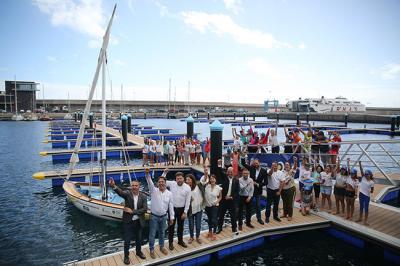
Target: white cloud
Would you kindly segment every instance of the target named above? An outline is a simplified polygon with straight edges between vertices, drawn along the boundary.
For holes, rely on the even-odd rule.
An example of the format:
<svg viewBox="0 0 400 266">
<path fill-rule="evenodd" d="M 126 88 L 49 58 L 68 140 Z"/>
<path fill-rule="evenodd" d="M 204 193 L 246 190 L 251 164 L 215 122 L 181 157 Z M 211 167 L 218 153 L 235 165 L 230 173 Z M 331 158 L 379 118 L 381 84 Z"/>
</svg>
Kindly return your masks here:
<svg viewBox="0 0 400 266">
<path fill-rule="evenodd" d="M 298 49 L 303 50 L 307 48 L 304 42 L 302 42 L 298 45 Z"/>
<path fill-rule="evenodd" d="M 57 59 L 55 57 L 51 56 L 46 56 L 46 59 L 51 62 L 57 62 Z"/>
<path fill-rule="evenodd" d="M 241 2 L 241 0 L 223 0 L 224 4 L 226 9 L 232 11 L 232 13 L 237 14 L 241 11 L 242 11 Z"/>
<path fill-rule="evenodd" d="M 247 29 L 235 23 L 231 18 L 232 17 L 222 14 L 212 14 L 201 12 L 189 11 L 181 13 L 185 24 L 203 33 L 209 31 L 221 35 L 225 34 L 231 36 L 237 43 L 251 45 L 260 48 L 268 49 L 276 47 L 286 47 L 291 48 L 291 45 L 277 40 L 270 34 L 257 30 Z"/>
<path fill-rule="evenodd" d="M 400 77 L 400 64 L 393 63 L 389 63 L 382 67 L 381 78 L 385 80 L 391 80 Z"/>
<path fill-rule="evenodd" d="M 158 1 L 155 1 L 155 3 L 159 10 L 161 18 L 162 17 L 169 15 L 169 12 L 166 6 L 165 6 Z"/>
<path fill-rule="evenodd" d="M 33 0 L 33 4 L 38 7 L 41 12 L 50 16 L 52 25 L 57 26 L 63 26 L 88 36 L 92 39 L 88 43 L 89 48 L 98 48 L 101 44 L 102 38 L 105 32 L 105 27 L 106 17 L 104 16 L 104 12 L 102 8 L 102 1 L 98 0 Z M 112 36 L 110 43 L 115 44 L 119 42 Z"/>
</svg>

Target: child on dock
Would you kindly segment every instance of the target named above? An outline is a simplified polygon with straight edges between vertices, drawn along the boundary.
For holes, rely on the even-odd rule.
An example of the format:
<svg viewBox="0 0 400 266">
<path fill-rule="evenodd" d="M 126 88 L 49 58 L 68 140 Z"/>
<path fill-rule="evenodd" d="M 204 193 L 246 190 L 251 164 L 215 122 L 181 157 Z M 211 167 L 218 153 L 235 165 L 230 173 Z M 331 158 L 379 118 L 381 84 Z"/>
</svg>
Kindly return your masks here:
<svg viewBox="0 0 400 266">
<path fill-rule="evenodd" d="M 311 214 L 310 213 L 310 209 L 313 204 L 312 189 L 313 189 L 312 182 L 306 182 L 301 191 L 301 212 L 303 216 Z"/>
<path fill-rule="evenodd" d="M 142 151 L 143 160 L 142 164 L 143 168 L 145 165 L 148 165 L 148 156 L 149 150 L 148 139 L 145 139 L 144 141 L 144 145 Z"/>
<path fill-rule="evenodd" d="M 321 208 L 325 208 L 325 201 L 329 202 L 328 203 L 328 213 L 331 213 L 332 207 L 331 197 L 332 191 L 332 184 L 333 186 L 332 178 L 335 172 L 335 170 L 336 169 L 332 170 L 330 165 L 327 165 L 324 170 L 320 173 L 321 181 L 321 189 L 322 199 Z"/>
<path fill-rule="evenodd" d="M 336 165 L 337 172 L 335 176 L 334 195 L 335 197 L 336 211 L 333 215 L 339 214 L 341 213 L 340 209 L 344 215 L 345 213 L 345 205 L 346 181 L 349 175 L 349 162 L 348 160 L 347 167 L 344 165 L 340 166 L 340 160 L 338 157 L 337 163 L 337 167 Z"/>
<path fill-rule="evenodd" d="M 359 185 L 359 203 L 360 207 L 359 220 L 358 218 L 357 222 L 361 222 L 362 220 L 363 213 L 365 210 L 364 225 L 368 226 L 369 225 L 368 220 L 369 209 L 369 205 L 371 194 L 374 190 L 374 184 L 372 170 L 366 169 L 364 173 L 362 166 L 361 161 L 359 163 L 361 175 L 361 179 Z"/>
<path fill-rule="evenodd" d="M 346 180 L 346 193 L 345 195 L 347 208 L 346 209 L 346 219 L 348 220 L 352 220 L 354 211 L 354 203 L 357 196 L 358 185 L 359 185 L 357 174 L 357 170 L 353 168 L 350 173 L 351 175 Z"/>
</svg>

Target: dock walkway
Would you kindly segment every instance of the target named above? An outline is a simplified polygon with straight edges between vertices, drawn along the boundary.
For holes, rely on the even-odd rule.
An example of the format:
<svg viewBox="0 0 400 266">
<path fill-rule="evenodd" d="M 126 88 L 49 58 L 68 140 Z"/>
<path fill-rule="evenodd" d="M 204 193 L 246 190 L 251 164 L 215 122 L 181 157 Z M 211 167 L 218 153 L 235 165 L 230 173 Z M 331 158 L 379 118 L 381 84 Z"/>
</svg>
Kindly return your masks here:
<svg viewBox="0 0 400 266">
<path fill-rule="evenodd" d="M 394 250 L 400 250 L 400 210 L 390 206 L 373 202 L 370 203 L 369 222 L 369 226 L 355 222 L 358 218 L 359 208 L 358 200 L 356 199 L 354 215 L 352 220 L 346 220 L 343 214 L 338 215 L 334 215 L 326 209 L 321 209 L 317 212 L 312 211 L 310 215 L 306 216 L 302 216 L 296 203 L 292 222 L 282 218 L 282 222 L 277 222 L 272 219 L 269 224 L 261 225 L 258 223 L 255 216 L 252 217 L 252 224 L 256 227 L 252 230 L 245 225 L 239 235 L 234 236 L 231 231 L 230 226 L 226 227 L 221 234 L 217 235 L 217 241 L 211 241 L 206 238 L 207 231 L 202 231 L 201 236 L 202 244 L 199 244 L 195 241 L 186 248 L 181 247 L 175 243 L 175 250 L 169 251 L 169 255 L 163 255 L 156 244 L 155 251 L 157 258 L 151 260 L 148 245 L 143 246 L 142 249 L 147 259 L 143 260 L 139 258 L 135 255 L 134 249 L 131 250 L 130 255 L 131 262 L 135 265 L 167 265 L 178 264 L 182 262 L 208 255 L 235 246 L 257 239 L 261 239 L 265 236 L 328 227 L 334 225 L 345 230 L 355 233 L 362 239 L 371 240 L 389 247 Z M 73 263 L 66 265 L 82 265 L 86 266 L 105 265 L 123 265 L 123 251 Z M 334 197 L 332 194 L 332 205 L 334 211 L 335 205 Z M 186 243 L 188 236 L 184 237 Z M 168 247 L 168 243 L 166 239 L 166 247 Z M 264 218 L 264 210 L 262 216 Z"/>
<path fill-rule="evenodd" d="M 134 249 L 130 250 L 130 255 L 131 265 L 170 265 L 185 261 L 193 258 L 213 253 L 217 251 L 269 235 L 308 230 L 326 227 L 329 227 L 329 220 L 315 215 L 303 216 L 296 210 L 293 220 L 290 222 L 283 218 L 281 222 L 277 222 L 272 219 L 270 223 L 266 225 L 260 225 L 254 216 L 252 218 L 252 224 L 256 227 L 252 229 L 244 225 L 242 230 L 236 237 L 232 233 L 229 225 L 218 235 L 216 241 L 210 241 L 207 237 L 208 230 L 203 231 L 200 237 L 203 244 L 199 244 L 195 241 L 188 245 L 188 248 L 183 248 L 175 242 L 173 251 L 168 250 L 169 254 L 165 256 L 161 253 L 157 243 L 155 247 L 156 259 L 151 259 L 148 245 L 142 246 L 142 251 L 146 257 L 145 261 L 136 256 Z M 123 251 L 70 264 L 71 265 L 87 266 L 104 265 L 110 266 L 113 265 L 123 265 Z M 183 239 L 187 244 L 188 235 Z M 168 249 L 168 241 L 166 240 L 166 246 Z"/>
</svg>

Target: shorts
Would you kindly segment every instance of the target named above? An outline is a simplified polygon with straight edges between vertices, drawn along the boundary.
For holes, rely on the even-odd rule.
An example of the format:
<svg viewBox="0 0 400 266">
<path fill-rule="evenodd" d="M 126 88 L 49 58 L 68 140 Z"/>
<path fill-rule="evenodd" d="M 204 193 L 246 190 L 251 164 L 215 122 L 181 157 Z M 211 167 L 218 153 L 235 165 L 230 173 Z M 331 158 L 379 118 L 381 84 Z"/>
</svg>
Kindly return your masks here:
<svg viewBox="0 0 400 266">
<path fill-rule="evenodd" d="M 346 191 L 345 188 L 342 188 L 334 187 L 334 195 L 341 196 L 345 196 Z"/>
<path fill-rule="evenodd" d="M 320 186 L 321 190 L 321 193 L 327 195 L 331 195 L 332 193 L 332 187 L 330 186 Z"/>
<path fill-rule="evenodd" d="M 345 195 L 347 198 L 353 198 L 351 199 L 355 198 L 355 191 L 352 191 L 346 190 Z"/>
<path fill-rule="evenodd" d="M 154 156 L 155 154 L 155 153 L 150 151 L 148 154 L 150 156 Z"/>
<path fill-rule="evenodd" d="M 163 153 L 159 152 L 158 151 L 156 155 L 160 157 L 163 156 Z"/>
<path fill-rule="evenodd" d="M 318 184 L 313 184 L 313 185 L 314 190 L 315 198 L 319 198 L 320 192 L 320 187 L 322 187 Z"/>
</svg>

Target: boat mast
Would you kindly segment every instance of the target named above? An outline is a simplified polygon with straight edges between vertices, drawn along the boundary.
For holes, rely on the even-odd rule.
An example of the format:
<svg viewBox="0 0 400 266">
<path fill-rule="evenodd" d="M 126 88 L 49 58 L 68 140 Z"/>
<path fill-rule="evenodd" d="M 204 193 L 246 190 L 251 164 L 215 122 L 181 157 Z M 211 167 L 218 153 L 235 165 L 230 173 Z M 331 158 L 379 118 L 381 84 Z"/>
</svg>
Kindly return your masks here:
<svg viewBox="0 0 400 266">
<path fill-rule="evenodd" d="M 71 112 L 70 107 L 70 95 L 68 90 L 68 113 L 70 113 Z"/>
<path fill-rule="evenodd" d="M 123 101 L 123 84 L 121 84 L 121 116 L 124 112 L 124 107 L 123 104 L 124 106 Z"/>
<path fill-rule="evenodd" d="M 68 167 L 68 172 L 66 177 L 67 181 L 71 176 L 76 164 L 79 160 L 78 154 L 82 143 L 84 132 L 87 122 L 90 109 L 92 102 L 100 71 L 101 65 L 105 63 L 105 53 L 107 49 L 109 41 L 110 32 L 114 15 L 115 13 L 116 6 L 115 4 L 113 11 L 110 21 L 105 34 L 103 38 L 103 42 L 102 47 L 100 51 L 97 65 L 95 74 L 93 78 L 91 89 L 89 93 L 88 101 L 86 103 L 77 139 L 75 146 L 71 155 L 69 169 Z M 103 144 L 106 142 L 104 140 Z M 104 66 L 103 69 L 104 72 Z"/>
<path fill-rule="evenodd" d="M 106 53 L 102 60 L 102 143 L 101 162 L 101 166 L 102 176 L 101 180 L 100 185 L 102 189 L 102 198 L 103 200 L 107 199 L 106 173 L 106 119 L 106 74 L 105 70 L 106 64 Z"/>
<path fill-rule="evenodd" d="M 169 78 L 169 87 L 168 102 L 168 113 L 170 112 L 171 108 L 171 78 Z"/>
<path fill-rule="evenodd" d="M 14 79 L 15 83 L 14 81 L 15 98 L 15 115 L 18 116 L 18 111 L 17 96 L 17 92 L 16 79 L 16 75 L 14 75 Z"/>
</svg>

